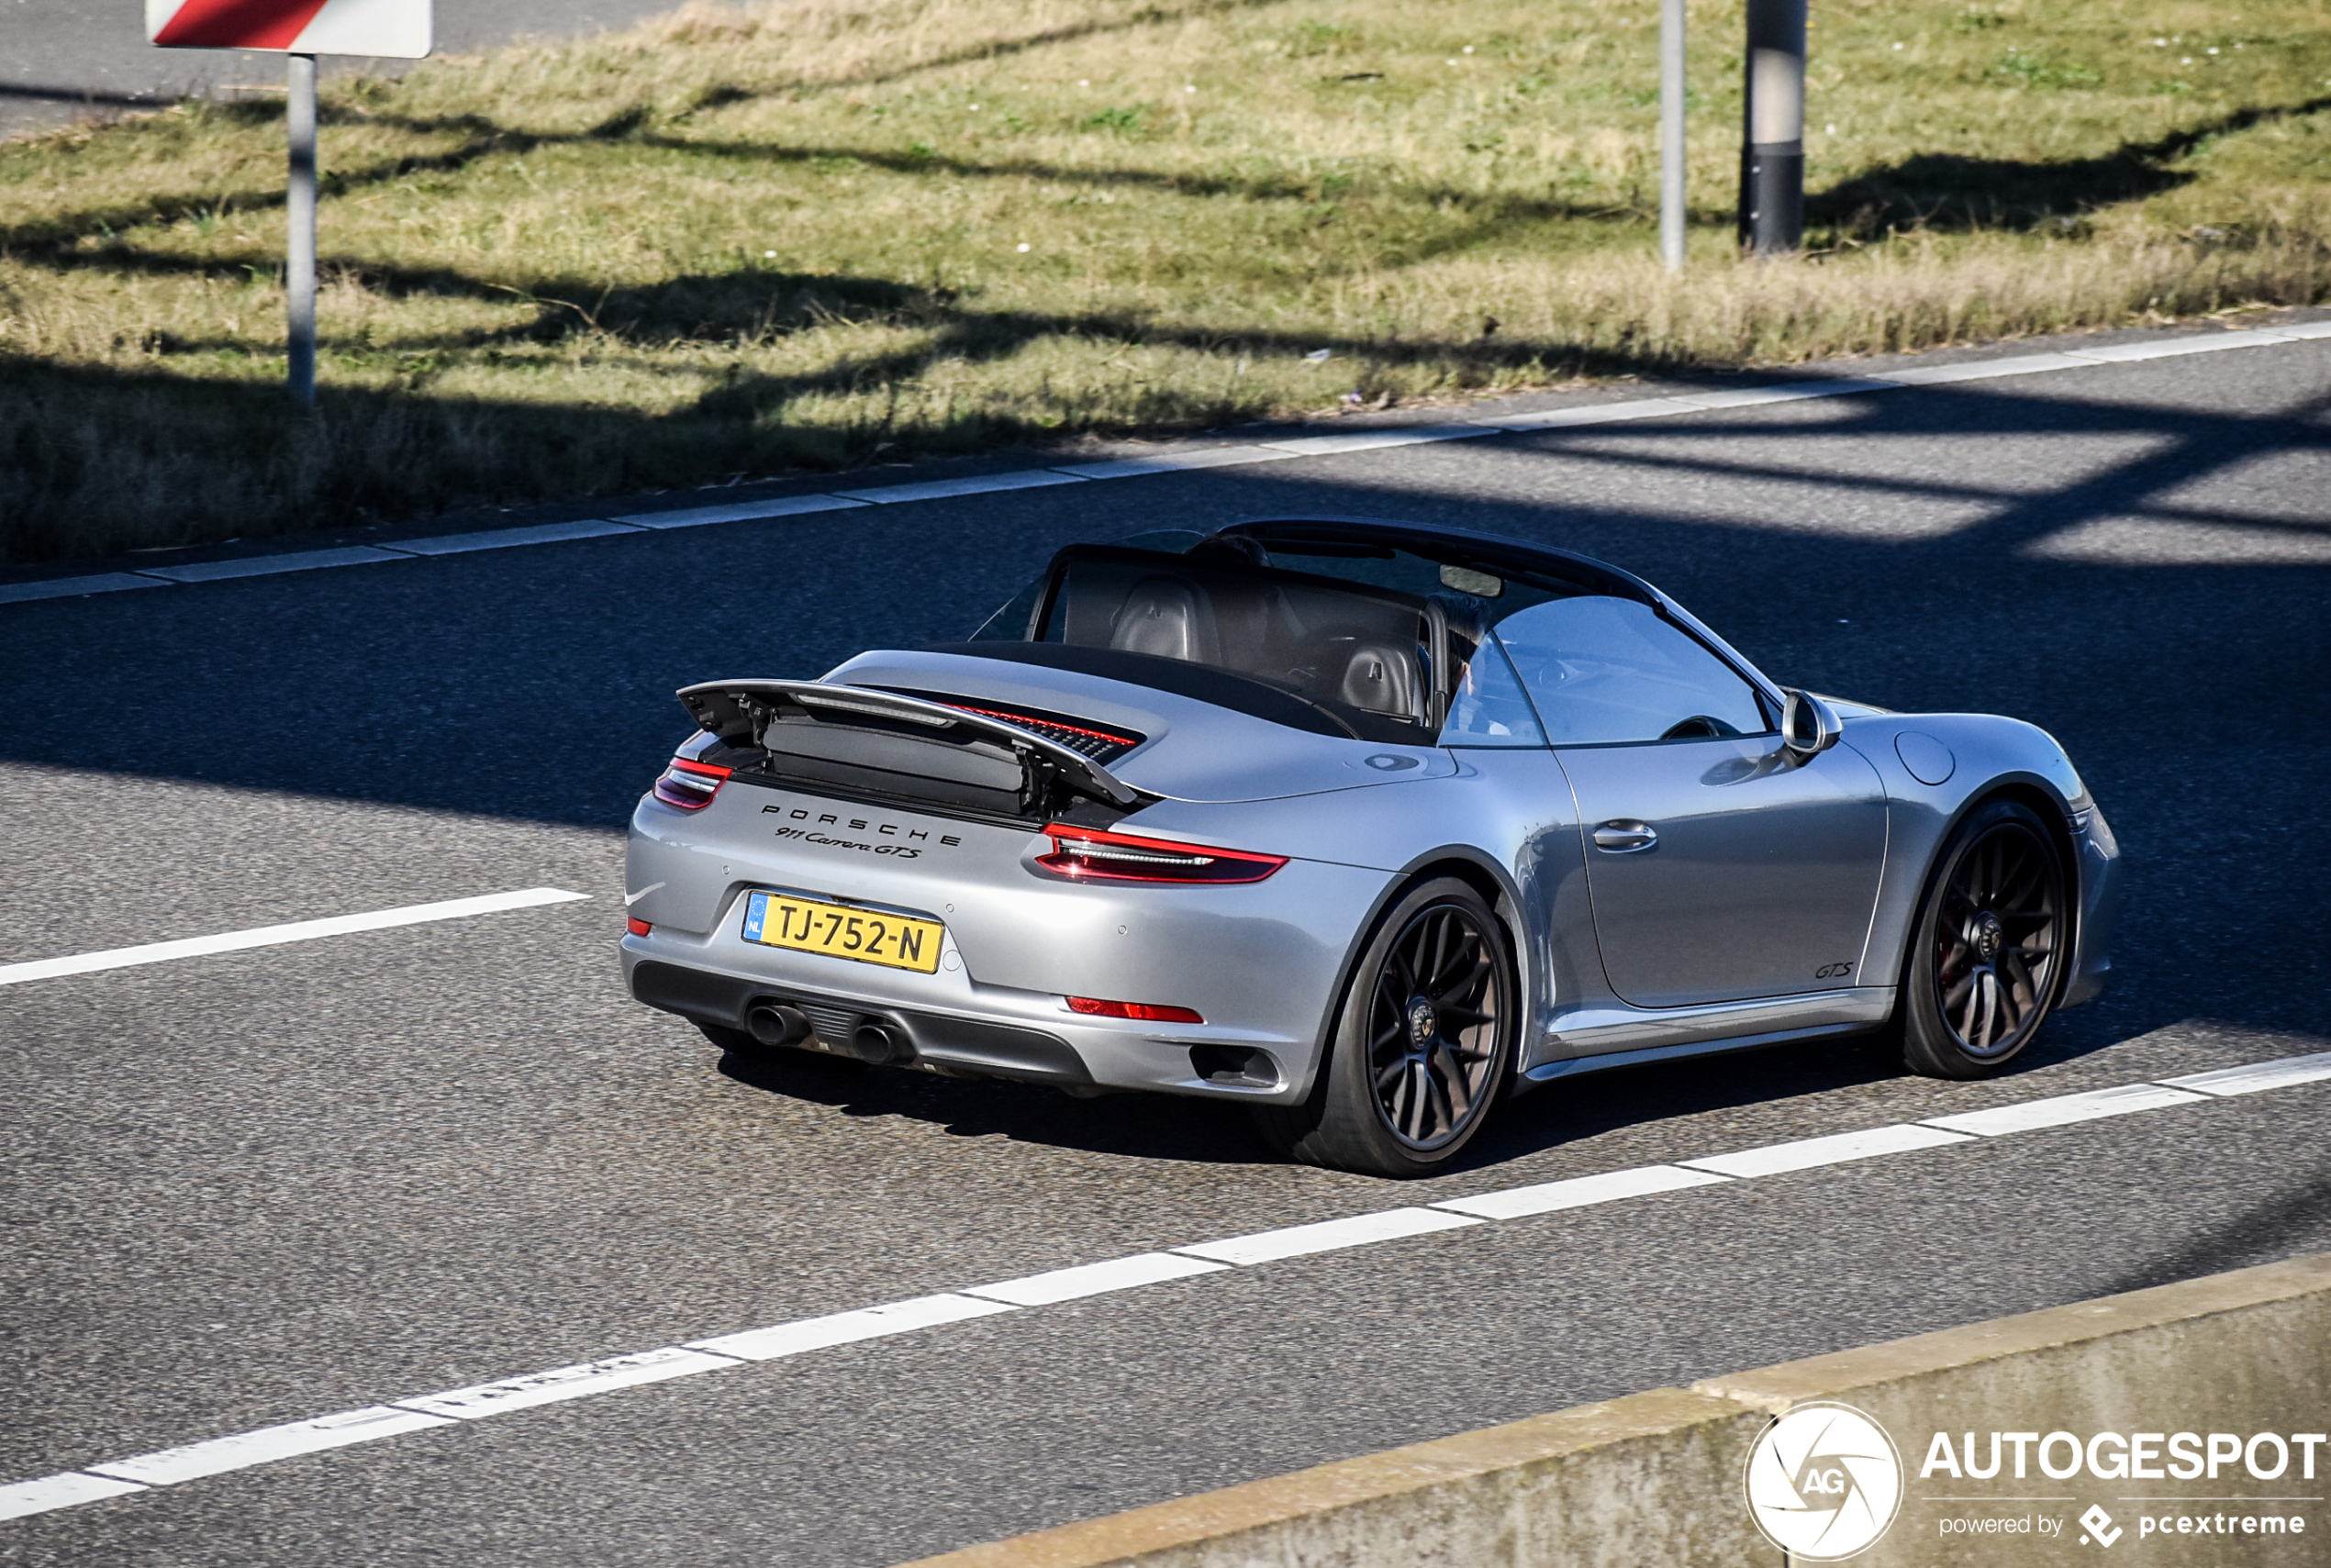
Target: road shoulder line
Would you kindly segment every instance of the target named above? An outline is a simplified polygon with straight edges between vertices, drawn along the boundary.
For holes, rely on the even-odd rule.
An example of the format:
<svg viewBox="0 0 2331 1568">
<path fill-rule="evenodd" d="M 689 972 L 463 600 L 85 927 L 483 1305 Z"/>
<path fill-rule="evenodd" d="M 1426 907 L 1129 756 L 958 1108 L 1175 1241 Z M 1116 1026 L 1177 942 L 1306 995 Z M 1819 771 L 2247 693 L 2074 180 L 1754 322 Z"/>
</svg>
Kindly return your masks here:
<svg viewBox="0 0 2331 1568">
<path fill-rule="evenodd" d="M 2098 365 L 2136 362 L 2331 338 L 2331 321 L 2181 335 L 2178 338 L 1904 369 L 1874 374 L 1795 381 L 1505 416 L 1478 415 L 1467 420 L 1375 427 L 1095 462 L 1053 464 L 991 473 L 704 506 L 407 540 L 0 584 L 0 605 L 418 558 L 724 523 L 763 521 L 867 506 L 935 501 L 1101 480 L 1132 478 L 1516 433 L 1538 432 L 1761 406 L 1788 401 L 1955 384 Z"/>
</svg>

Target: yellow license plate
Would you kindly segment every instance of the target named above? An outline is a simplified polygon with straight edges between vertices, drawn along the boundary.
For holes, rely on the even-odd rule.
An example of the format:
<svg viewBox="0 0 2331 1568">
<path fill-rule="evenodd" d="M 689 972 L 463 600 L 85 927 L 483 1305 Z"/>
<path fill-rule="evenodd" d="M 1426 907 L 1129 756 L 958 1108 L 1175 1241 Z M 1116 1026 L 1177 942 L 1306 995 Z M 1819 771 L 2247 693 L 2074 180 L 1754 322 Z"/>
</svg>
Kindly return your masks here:
<svg viewBox="0 0 2331 1568">
<path fill-rule="evenodd" d="M 749 895 L 743 929 L 744 940 L 761 944 L 930 973 L 937 971 L 943 931 L 942 924 L 800 896 L 757 892 Z"/>
</svg>

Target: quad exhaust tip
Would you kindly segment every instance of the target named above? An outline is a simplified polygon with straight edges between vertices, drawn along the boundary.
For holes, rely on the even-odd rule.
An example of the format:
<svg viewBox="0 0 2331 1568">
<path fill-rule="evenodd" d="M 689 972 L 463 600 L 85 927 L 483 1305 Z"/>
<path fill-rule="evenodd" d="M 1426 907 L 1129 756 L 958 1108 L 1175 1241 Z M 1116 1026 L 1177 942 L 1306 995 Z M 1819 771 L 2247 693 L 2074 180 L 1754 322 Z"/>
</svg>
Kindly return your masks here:
<svg viewBox="0 0 2331 1568">
<path fill-rule="evenodd" d="M 849 1048 L 851 1053 L 870 1063 L 878 1065 L 903 1064 L 912 1062 L 916 1054 L 912 1042 L 902 1029 L 880 1019 L 872 1018 L 862 1020 L 851 1038 Z"/>
<path fill-rule="evenodd" d="M 767 1047 L 779 1047 L 796 1044 L 807 1039 L 812 1032 L 811 1020 L 797 1008 L 773 1002 L 762 1002 L 750 1008 L 745 1018 L 748 1030 L 758 1043 Z"/>
</svg>

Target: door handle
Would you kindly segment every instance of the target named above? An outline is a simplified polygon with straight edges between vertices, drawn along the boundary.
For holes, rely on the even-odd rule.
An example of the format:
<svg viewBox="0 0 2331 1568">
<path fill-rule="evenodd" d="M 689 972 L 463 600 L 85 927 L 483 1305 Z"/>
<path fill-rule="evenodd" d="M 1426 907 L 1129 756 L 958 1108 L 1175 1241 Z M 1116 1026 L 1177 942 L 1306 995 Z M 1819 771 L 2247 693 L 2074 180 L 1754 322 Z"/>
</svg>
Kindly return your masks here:
<svg viewBox="0 0 2331 1568">
<path fill-rule="evenodd" d="M 1642 821 L 1628 819 L 1616 819 L 1600 824 L 1592 830 L 1594 845 L 1600 850 L 1614 853 L 1634 852 L 1655 847 L 1658 837 L 1651 826 Z"/>
</svg>

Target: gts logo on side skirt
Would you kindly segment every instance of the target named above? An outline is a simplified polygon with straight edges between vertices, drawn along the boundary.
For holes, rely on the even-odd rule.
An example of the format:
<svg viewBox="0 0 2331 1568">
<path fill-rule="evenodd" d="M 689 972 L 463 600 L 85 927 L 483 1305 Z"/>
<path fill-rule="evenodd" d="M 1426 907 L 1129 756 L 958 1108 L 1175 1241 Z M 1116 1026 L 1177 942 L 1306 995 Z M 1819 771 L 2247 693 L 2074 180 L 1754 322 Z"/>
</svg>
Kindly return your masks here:
<svg viewBox="0 0 2331 1568">
<path fill-rule="evenodd" d="M 1845 977 L 1852 972 L 1854 964 L 1850 962 L 1836 962 L 1824 965 L 1815 971 L 1813 975 L 1817 979 L 1829 979 Z"/>
</svg>

